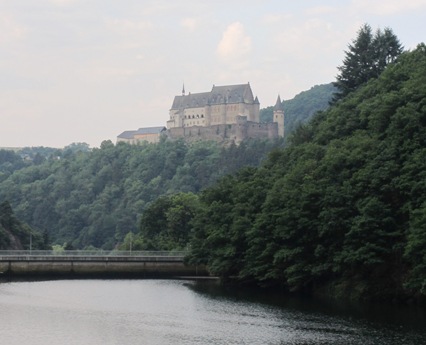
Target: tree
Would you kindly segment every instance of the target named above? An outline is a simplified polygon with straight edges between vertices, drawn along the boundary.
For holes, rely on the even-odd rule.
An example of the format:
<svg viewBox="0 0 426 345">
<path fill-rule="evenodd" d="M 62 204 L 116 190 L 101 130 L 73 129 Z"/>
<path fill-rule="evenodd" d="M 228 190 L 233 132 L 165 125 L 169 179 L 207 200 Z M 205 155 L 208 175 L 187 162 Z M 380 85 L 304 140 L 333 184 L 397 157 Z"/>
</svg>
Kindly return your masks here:
<svg viewBox="0 0 426 345">
<path fill-rule="evenodd" d="M 375 68 L 376 76 L 379 76 L 388 64 L 395 62 L 396 58 L 403 52 L 403 48 L 397 37 L 390 28 L 385 28 L 382 32 L 379 28 L 376 32 L 373 43 L 374 47 Z"/>
<path fill-rule="evenodd" d="M 191 222 L 199 206 L 198 198 L 195 194 L 189 193 L 177 193 L 179 194 L 162 196 L 149 204 L 142 215 L 140 222 L 140 233 L 139 235 L 143 242 L 144 249 L 151 250 L 164 250 L 183 249 L 187 246 L 192 227 Z"/>
<path fill-rule="evenodd" d="M 358 32 L 357 38 L 352 41 L 348 48 L 349 48 L 343 61 L 343 65 L 338 67 L 339 72 L 334 83 L 338 90 L 334 95 L 333 102 L 336 102 L 369 81 L 372 78 L 378 77 L 383 71 L 387 65 L 395 61 L 398 56 L 402 53 L 403 49 L 398 39 L 388 27 L 382 31 L 379 28 L 374 36 L 371 28 L 369 24 L 364 24 Z"/>
</svg>

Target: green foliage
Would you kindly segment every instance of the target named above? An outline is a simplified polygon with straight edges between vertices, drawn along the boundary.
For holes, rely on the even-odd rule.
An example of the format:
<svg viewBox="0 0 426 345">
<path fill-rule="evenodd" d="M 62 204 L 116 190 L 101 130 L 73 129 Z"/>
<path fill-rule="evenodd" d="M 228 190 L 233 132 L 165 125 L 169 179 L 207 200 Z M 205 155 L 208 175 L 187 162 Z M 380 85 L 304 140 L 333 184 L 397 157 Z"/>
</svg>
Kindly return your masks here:
<svg viewBox="0 0 426 345">
<path fill-rule="evenodd" d="M 103 142 L 100 148 L 89 150 L 87 144 L 73 144 L 61 150 L 48 151 L 37 149 L 37 153 L 43 158 L 37 164 L 34 160 L 27 160 L 12 152 L 4 154 L 4 164 L 9 166 L 0 177 L 0 201 L 9 200 L 18 217 L 42 233 L 45 232 L 53 243 L 62 244 L 66 243 L 77 249 L 93 246 L 97 248 L 112 249 L 121 243 L 129 232 L 138 233 L 141 214 L 149 204 L 161 196 L 182 192 L 195 193 L 212 184 L 221 176 L 234 172 L 246 165 L 258 165 L 273 146 L 282 145 L 282 141 L 252 140 L 225 148 L 213 142 L 200 142 L 189 145 L 180 140 L 175 142 L 163 141 L 158 144 L 150 144 L 130 145 L 122 143 L 115 145 L 110 141 Z M 19 168 L 10 168 L 10 164 L 24 164 Z M 25 154 L 33 152 L 28 149 Z"/>
<path fill-rule="evenodd" d="M 318 85 L 314 86 L 310 90 L 304 91 L 296 95 L 293 99 L 282 101 L 285 115 L 285 127 L 286 135 L 293 133 L 297 128 L 311 119 L 316 112 L 327 109 L 336 89 L 331 82 L 330 84 Z M 273 122 L 273 106 L 268 107 L 260 110 L 260 122 Z"/>
<path fill-rule="evenodd" d="M 378 29 L 374 35 L 371 28 L 368 24 L 364 24 L 360 29 L 357 36 L 349 46 L 342 66 L 338 67 L 339 73 L 334 84 L 338 88 L 338 92 L 335 94 L 334 101 L 335 102 L 351 93 L 366 83 L 372 78 L 377 78 L 385 69 L 388 64 L 393 63 L 402 52 L 403 49 L 398 39 L 388 27 L 383 30 Z"/>
<path fill-rule="evenodd" d="M 309 121 L 318 111 L 322 111 L 328 108 L 333 95 L 336 90 L 332 83 L 328 84 L 314 86 L 310 90 L 304 91 L 297 95 L 292 99 L 283 101 L 283 104 L 285 116 L 285 127 L 286 133 L 293 133 L 297 127 Z"/>
<path fill-rule="evenodd" d="M 11 206 L 8 201 L 0 202 L 0 249 L 5 250 L 15 249 L 13 250 L 26 249 L 47 249 L 48 243 L 41 235 L 33 230 L 26 224 L 18 220 L 15 216 Z"/>
<path fill-rule="evenodd" d="M 426 295 L 426 250 L 425 252 L 426 244 L 426 202 L 419 208 L 412 211 L 412 216 L 410 220 L 410 232 L 407 239 L 409 240 L 405 249 L 405 257 L 414 265 L 406 284 L 407 287 Z"/>
<path fill-rule="evenodd" d="M 147 207 L 141 218 L 140 225 L 140 240 L 142 244 L 142 249 L 147 250 L 182 250 L 187 246 L 191 232 L 191 221 L 199 207 L 199 201 L 197 196 L 192 193 L 179 193 L 172 195 L 159 197 Z"/>
<path fill-rule="evenodd" d="M 9 150 L 0 149 L 0 182 L 8 178 L 15 170 L 19 170 L 25 166 L 25 164 L 23 160 L 19 154 L 13 151 Z"/>
<path fill-rule="evenodd" d="M 389 298 L 426 295 L 426 211 L 426 46 L 422 44 L 412 52 L 403 53 L 395 64 L 388 65 L 377 79 L 371 79 L 364 85 L 296 130 L 286 148 L 273 150 L 261 167 L 242 171 L 234 176 L 225 178 L 203 192 L 200 197 L 201 206 L 193 221 L 190 262 L 207 264 L 214 274 L 264 285 L 279 285 L 291 290 L 314 290 L 320 287 L 332 289 L 335 294 L 362 297 Z"/>
<path fill-rule="evenodd" d="M 129 232 L 124 238 L 122 242 L 119 246 L 118 249 L 124 251 L 136 251 L 145 250 L 147 246 L 144 243 L 144 242 L 143 238 L 139 235 L 132 233 L 134 232 Z"/>
</svg>

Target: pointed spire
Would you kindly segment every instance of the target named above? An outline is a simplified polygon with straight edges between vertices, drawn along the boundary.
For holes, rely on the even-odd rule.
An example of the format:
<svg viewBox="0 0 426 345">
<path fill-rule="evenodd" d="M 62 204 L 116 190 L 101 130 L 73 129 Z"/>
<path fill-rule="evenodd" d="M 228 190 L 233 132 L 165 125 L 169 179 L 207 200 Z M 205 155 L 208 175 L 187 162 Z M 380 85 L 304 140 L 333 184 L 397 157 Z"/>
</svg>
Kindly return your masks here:
<svg viewBox="0 0 426 345">
<path fill-rule="evenodd" d="M 276 103 L 274 107 L 274 111 L 283 111 L 283 108 L 281 100 L 280 95 L 278 95 Z"/>
<path fill-rule="evenodd" d="M 186 95 L 185 94 L 185 89 L 184 84 L 183 82 L 182 92 L 182 96 Z"/>
<path fill-rule="evenodd" d="M 256 95 L 254 102 L 256 104 L 260 104 L 260 103 L 257 96 Z"/>
</svg>

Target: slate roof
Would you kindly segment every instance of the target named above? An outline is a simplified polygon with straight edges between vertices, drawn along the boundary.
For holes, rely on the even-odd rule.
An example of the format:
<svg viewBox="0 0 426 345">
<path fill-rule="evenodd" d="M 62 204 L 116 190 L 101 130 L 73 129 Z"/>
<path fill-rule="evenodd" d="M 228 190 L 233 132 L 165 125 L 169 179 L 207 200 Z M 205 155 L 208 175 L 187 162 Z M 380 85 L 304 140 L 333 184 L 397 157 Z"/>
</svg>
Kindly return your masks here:
<svg viewBox="0 0 426 345">
<path fill-rule="evenodd" d="M 136 132 L 135 134 L 158 134 L 167 129 L 163 126 L 159 127 L 153 127 L 139 128 Z"/>
<path fill-rule="evenodd" d="M 245 84 L 232 85 L 218 86 L 213 86 L 211 92 L 196 93 L 179 96 L 175 96 L 171 109 L 181 109 L 197 107 L 203 107 L 207 105 L 211 105 L 227 103 L 246 103 L 251 104 L 259 100 L 254 100 L 252 91 L 249 83 Z"/>
<path fill-rule="evenodd" d="M 283 105 L 281 99 L 279 95 L 278 95 L 276 103 L 273 109 L 275 111 L 284 111 Z"/>
<path fill-rule="evenodd" d="M 132 130 L 134 131 L 126 131 L 122 132 L 119 136 L 118 134 L 118 138 L 127 139 L 133 139 L 134 135 L 136 131 Z"/>
<path fill-rule="evenodd" d="M 154 127 L 140 128 L 137 130 L 129 131 L 125 131 L 118 136 L 118 138 L 127 139 L 133 139 L 135 135 L 152 134 L 158 134 L 167 129 L 163 126 L 161 127 Z"/>
</svg>

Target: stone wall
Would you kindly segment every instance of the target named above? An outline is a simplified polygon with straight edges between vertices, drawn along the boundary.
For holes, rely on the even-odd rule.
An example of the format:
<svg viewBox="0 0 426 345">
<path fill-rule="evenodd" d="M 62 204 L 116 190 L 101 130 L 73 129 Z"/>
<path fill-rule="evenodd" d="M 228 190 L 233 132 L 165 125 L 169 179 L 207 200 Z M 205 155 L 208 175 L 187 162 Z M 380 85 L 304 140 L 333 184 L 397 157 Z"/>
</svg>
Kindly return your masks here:
<svg viewBox="0 0 426 345">
<path fill-rule="evenodd" d="M 278 123 L 260 123 L 248 121 L 246 116 L 238 116 L 236 124 L 225 124 L 206 126 L 208 127 L 198 126 L 174 128 L 169 128 L 166 132 L 166 136 L 170 139 L 186 138 L 184 139 L 190 142 L 204 140 L 220 142 L 233 141 L 237 143 L 249 138 L 260 139 L 272 139 L 278 137 Z"/>
</svg>

